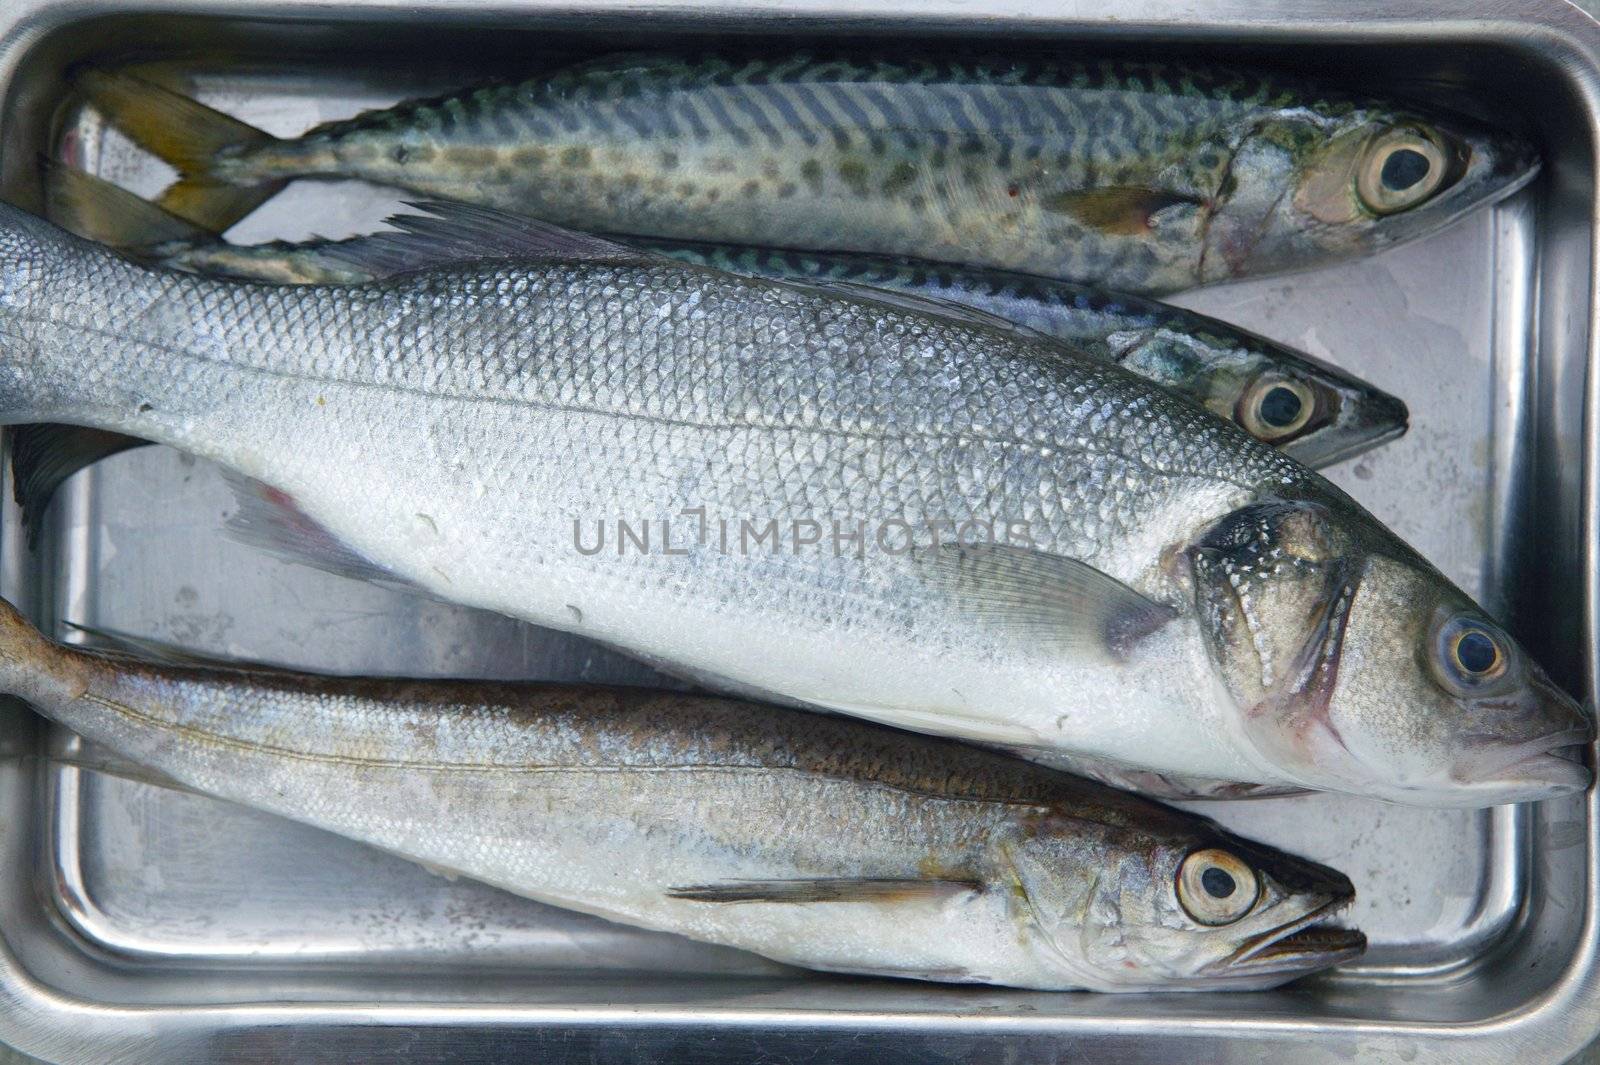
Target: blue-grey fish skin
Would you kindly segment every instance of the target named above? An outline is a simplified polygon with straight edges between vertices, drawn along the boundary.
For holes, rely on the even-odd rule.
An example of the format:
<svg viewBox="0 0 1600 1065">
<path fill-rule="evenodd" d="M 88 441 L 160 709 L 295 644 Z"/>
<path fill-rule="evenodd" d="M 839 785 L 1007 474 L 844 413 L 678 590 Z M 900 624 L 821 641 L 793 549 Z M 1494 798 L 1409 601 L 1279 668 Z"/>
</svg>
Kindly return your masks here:
<svg viewBox="0 0 1600 1065">
<path fill-rule="evenodd" d="M 1058 277 L 1136 293 L 1164 293 L 1218 280 L 1303 268 L 1361 254 L 1431 231 L 1528 179 L 1538 165 L 1530 147 L 1515 138 L 1421 108 L 1367 101 L 1250 68 L 1097 59 L 852 59 L 798 54 L 768 58 L 621 56 L 591 61 L 547 76 L 410 103 L 321 126 L 295 139 L 259 138 L 179 163 L 191 180 L 173 187 L 164 204 L 219 231 L 234 219 L 196 216 L 220 186 L 261 187 L 300 177 L 359 178 L 439 197 L 514 210 L 589 232 L 908 256 Z"/>
<path fill-rule="evenodd" d="M 1280 453 L 1148 380 L 1029 332 L 682 264 L 568 234 L 542 259 L 451 264 L 356 285 L 251 285 L 143 267 L 11 208 L 0 207 L 0 421 L 66 421 L 184 448 L 267 485 L 254 502 L 297 507 L 293 528 L 316 525 L 374 571 L 448 599 L 576 632 L 738 687 L 905 727 L 1211 780 L 1333 788 L 1400 801 L 1472 805 L 1565 793 L 1588 782 L 1587 769 L 1558 753 L 1589 735 L 1589 720 L 1471 601 L 1332 485 Z"/>
<path fill-rule="evenodd" d="M 1061 340 L 1077 350 L 1117 364 L 1174 391 L 1315 469 L 1344 461 L 1405 433 L 1409 417 L 1405 402 L 1349 374 L 1289 348 L 1204 315 L 1142 297 L 1109 292 L 1098 287 L 1021 274 L 904 259 L 680 242 L 640 241 L 643 246 L 687 262 L 768 278 L 848 282 L 976 308 Z M 1293 405 L 1288 417 L 1269 418 L 1273 400 Z"/>
<path fill-rule="evenodd" d="M 1115 362 L 1176 392 L 1315 469 L 1348 459 L 1404 434 L 1409 416 L 1404 402 L 1355 377 L 1288 348 L 1206 316 L 1139 297 L 1109 293 L 1093 287 L 1018 274 L 888 258 L 640 240 L 639 245 L 681 260 L 754 276 L 805 281 L 843 281 L 976 308 L 1046 334 L 1095 357 Z M 344 283 L 369 279 L 370 274 L 340 256 L 340 243 L 237 245 L 218 241 L 147 248 L 143 257 L 178 268 L 218 276 L 286 283 Z M 1262 416 L 1272 398 L 1292 395 L 1293 413 L 1275 423 Z"/>
</svg>

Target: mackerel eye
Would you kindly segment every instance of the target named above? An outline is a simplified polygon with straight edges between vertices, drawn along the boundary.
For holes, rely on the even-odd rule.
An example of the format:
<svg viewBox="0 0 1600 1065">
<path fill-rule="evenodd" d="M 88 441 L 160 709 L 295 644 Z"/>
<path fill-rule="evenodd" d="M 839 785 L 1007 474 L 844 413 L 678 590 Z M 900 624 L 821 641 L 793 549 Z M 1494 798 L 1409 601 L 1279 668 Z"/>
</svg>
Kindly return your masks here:
<svg viewBox="0 0 1600 1065">
<path fill-rule="evenodd" d="M 1405 129 L 1391 129 L 1376 136 L 1368 145 L 1361 161 L 1357 181 L 1357 192 L 1364 205 L 1376 214 L 1385 215 L 1407 210 L 1428 200 L 1445 185 L 1449 160 L 1444 149 L 1434 138 L 1421 131 Z"/>
<path fill-rule="evenodd" d="M 1259 880 L 1254 870 L 1240 859 L 1226 850 L 1211 848 L 1190 853 L 1183 861 L 1179 869 L 1176 888 L 1178 899 L 1186 913 L 1198 923 L 1210 926 L 1227 925 L 1240 920 L 1252 910 L 1259 895 Z"/>
<path fill-rule="evenodd" d="M 1267 443 L 1284 441 L 1304 431 L 1318 411 L 1318 399 L 1312 388 L 1301 382 L 1283 377 L 1267 376 L 1258 379 L 1247 388 L 1237 405 L 1236 420 L 1250 434 Z"/>
</svg>

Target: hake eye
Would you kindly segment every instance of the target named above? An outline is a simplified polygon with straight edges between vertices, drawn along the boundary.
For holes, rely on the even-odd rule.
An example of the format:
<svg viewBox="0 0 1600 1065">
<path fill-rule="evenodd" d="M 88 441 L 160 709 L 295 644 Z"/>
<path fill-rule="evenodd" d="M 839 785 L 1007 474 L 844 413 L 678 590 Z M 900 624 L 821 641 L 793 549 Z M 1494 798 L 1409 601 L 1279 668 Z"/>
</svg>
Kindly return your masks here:
<svg viewBox="0 0 1600 1065">
<path fill-rule="evenodd" d="M 1318 411 L 1317 397 L 1311 387 L 1302 382 L 1285 377 L 1265 376 L 1250 384 L 1242 396 L 1236 409 L 1236 421 L 1250 434 L 1267 443 L 1280 442 L 1304 431 Z"/>
<path fill-rule="evenodd" d="M 1374 137 L 1365 150 L 1357 176 L 1357 192 L 1364 205 L 1376 214 L 1391 214 L 1414 207 L 1435 195 L 1446 183 L 1448 160 L 1445 150 L 1437 141 L 1422 131 L 1407 129 L 1390 129 Z"/>
<path fill-rule="evenodd" d="M 1253 869 L 1230 852 L 1216 848 L 1209 848 L 1189 854 L 1180 865 L 1176 887 L 1178 899 L 1185 912 L 1198 923 L 1210 926 L 1231 924 L 1241 919 L 1251 911 L 1259 895 L 1259 880 Z"/>
</svg>

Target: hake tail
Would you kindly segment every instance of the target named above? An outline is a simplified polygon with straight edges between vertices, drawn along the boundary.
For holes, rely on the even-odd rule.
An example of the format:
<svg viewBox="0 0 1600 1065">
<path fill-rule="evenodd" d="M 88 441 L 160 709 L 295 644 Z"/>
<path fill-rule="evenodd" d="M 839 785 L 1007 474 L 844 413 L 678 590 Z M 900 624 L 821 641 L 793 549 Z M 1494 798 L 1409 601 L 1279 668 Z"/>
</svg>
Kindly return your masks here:
<svg viewBox="0 0 1600 1065">
<path fill-rule="evenodd" d="M 175 168 L 181 177 L 157 200 L 160 207 L 215 233 L 223 232 L 281 190 L 288 182 L 280 177 L 257 183 L 235 183 L 215 176 L 213 171 L 220 154 L 278 141 L 274 136 L 181 94 L 126 73 L 88 69 L 77 77 L 77 83 L 90 103 L 131 140 Z"/>
</svg>

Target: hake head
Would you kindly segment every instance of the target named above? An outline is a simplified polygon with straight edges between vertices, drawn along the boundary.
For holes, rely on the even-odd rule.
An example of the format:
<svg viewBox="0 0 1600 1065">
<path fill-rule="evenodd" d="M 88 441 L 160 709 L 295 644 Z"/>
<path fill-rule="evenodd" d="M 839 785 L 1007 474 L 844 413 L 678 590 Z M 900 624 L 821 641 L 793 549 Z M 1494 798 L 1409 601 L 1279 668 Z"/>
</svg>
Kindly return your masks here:
<svg viewBox="0 0 1600 1065">
<path fill-rule="evenodd" d="M 1012 914 L 1026 942 L 1031 944 L 1042 971 L 1056 973 L 1055 983 L 1115 991 L 1257 989 L 1272 987 L 1360 956 L 1367 942 L 1361 932 L 1326 923 L 1355 898 L 1351 881 L 1334 869 L 1226 833 L 1211 822 L 1153 806 L 1124 826 L 1102 825 L 1093 832 L 1076 816 L 1046 813 L 1033 820 L 1006 851 L 1012 880 Z"/>
<path fill-rule="evenodd" d="M 1214 667 L 1235 703 L 1241 734 L 1285 776 L 1312 788 L 1349 792 L 1415 805 L 1475 807 L 1548 798 L 1586 788 L 1591 778 L 1580 749 L 1593 735 L 1593 723 L 1576 702 L 1554 685 L 1529 655 L 1462 592 L 1372 522 L 1335 518 L 1329 502 L 1265 501 L 1242 508 L 1216 524 L 1187 550 L 1199 616 Z"/>
</svg>

